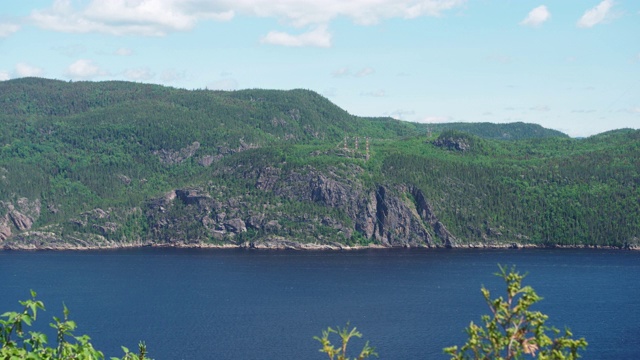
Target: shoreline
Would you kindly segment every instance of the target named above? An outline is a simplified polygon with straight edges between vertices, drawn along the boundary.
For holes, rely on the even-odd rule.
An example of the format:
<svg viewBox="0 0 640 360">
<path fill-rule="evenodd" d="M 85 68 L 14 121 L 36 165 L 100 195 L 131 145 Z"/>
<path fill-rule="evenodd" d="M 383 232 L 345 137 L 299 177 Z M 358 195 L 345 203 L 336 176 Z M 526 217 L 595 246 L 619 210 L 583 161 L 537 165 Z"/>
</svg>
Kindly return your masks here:
<svg viewBox="0 0 640 360">
<path fill-rule="evenodd" d="M 519 250 L 526 249 L 576 249 L 609 250 L 640 251 L 640 246 L 629 246 L 625 247 L 593 245 L 549 245 L 513 243 L 505 244 L 490 244 L 474 243 L 458 245 L 450 247 L 440 246 L 385 246 L 380 244 L 358 245 L 353 246 L 336 243 L 323 244 L 313 243 L 301 243 L 293 241 L 280 240 L 255 243 L 229 244 L 185 243 L 160 244 L 152 243 L 116 243 L 101 245 L 78 245 L 63 243 L 42 245 L 28 244 L 0 244 L 0 251 L 88 251 L 157 248 L 196 249 L 211 249 L 226 250 L 241 249 L 262 251 L 267 250 L 277 250 L 284 251 L 288 250 L 301 251 L 351 251 L 405 249 L 449 249 L 453 250 L 462 249 L 475 249 L 480 250 L 503 249 Z"/>
</svg>

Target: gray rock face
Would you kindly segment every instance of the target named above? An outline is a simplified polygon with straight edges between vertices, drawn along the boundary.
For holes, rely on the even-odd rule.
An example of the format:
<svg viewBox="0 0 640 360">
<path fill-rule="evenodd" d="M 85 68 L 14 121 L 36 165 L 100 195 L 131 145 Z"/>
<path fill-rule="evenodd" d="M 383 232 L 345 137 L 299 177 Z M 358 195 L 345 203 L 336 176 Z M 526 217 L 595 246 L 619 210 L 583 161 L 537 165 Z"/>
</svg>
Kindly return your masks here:
<svg viewBox="0 0 640 360">
<path fill-rule="evenodd" d="M 263 190 L 272 190 L 279 179 L 281 173 L 280 169 L 272 167 L 265 167 L 259 171 L 258 177 L 256 181 L 256 188 Z"/>
<path fill-rule="evenodd" d="M 201 191 L 197 189 L 180 189 L 175 191 L 176 197 L 180 199 L 184 204 L 197 204 L 211 200 L 211 196 L 208 194 Z"/>
<path fill-rule="evenodd" d="M 96 224 L 92 225 L 93 228 L 98 230 L 101 234 L 101 235 L 106 236 L 110 234 L 116 232 L 119 227 L 120 226 L 116 223 L 112 222 L 107 222 L 103 225 L 98 225 Z"/>
<path fill-rule="evenodd" d="M 117 175 L 118 178 L 123 184 L 128 185 L 131 183 L 131 178 L 123 174 L 121 174 Z"/>
<path fill-rule="evenodd" d="M 282 227 L 277 220 L 271 220 L 265 224 L 264 229 L 268 231 L 277 231 L 281 229 Z"/>
<path fill-rule="evenodd" d="M 23 197 L 18 199 L 15 203 L 7 202 L 0 202 L 0 211 L 3 207 L 6 212 L 5 219 L 9 219 L 18 231 L 23 231 L 30 230 L 36 220 L 37 221 L 40 216 L 41 208 L 41 204 L 39 199 L 31 201 L 28 199 Z M 4 234 L 11 232 L 5 229 Z M 8 224 L 4 224 L 4 228 L 8 227 Z M 4 222 L 8 223 L 8 221 Z"/>
<path fill-rule="evenodd" d="M 376 192 L 376 222 L 374 234 L 374 238 L 383 245 L 392 246 L 417 246 L 422 245 L 431 246 L 433 245 L 431 237 L 427 230 L 415 213 L 406 202 L 399 198 L 397 194 L 392 194 L 385 186 L 379 186 Z"/>
<path fill-rule="evenodd" d="M 199 164 L 204 167 L 209 167 L 216 159 L 220 159 L 218 158 L 217 158 L 212 155 L 204 155 L 198 160 L 198 164 Z"/>
<path fill-rule="evenodd" d="M 153 154 L 159 157 L 159 160 L 163 163 L 169 165 L 174 165 L 179 164 L 183 162 L 193 156 L 200 147 L 200 143 L 196 141 L 190 145 L 177 151 L 173 151 L 164 149 L 158 151 L 154 151 Z"/>
<path fill-rule="evenodd" d="M 347 188 L 341 183 L 322 175 L 318 175 L 316 178 L 311 180 L 308 187 L 311 189 L 310 197 L 312 201 L 324 203 L 327 206 L 332 207 L 336 207 L 344 205 L 350 202 L 349 194 L 347 192 Z"/>
<path fill-rule="evenodd" d="M 248 219 L 247 218 L 246 226 L 247 226 L 253 229 L 259 230 L 263 228 L 264 221 L 265 217 L 264 214 L 257 214 L 253 215 L 250 215 Z"/>
<path fill-rule="evenodd" d="M 20 231 L 23 231 L 31 229 L 33 222 L 30 218 L 23 214 L 19 212 L 14 210 L 9 213 L 9 215 L 16 228 Z"/>
<path fill-rule="evenodd" d="M 328 207 L 342 209 L 353 221 L 354 226 L 350 231 L 357 231 L 365 237 L 386 246 L 455 246 L 455 238 L 438 219 L 422 192 L 416 188 L 410 192 L 405 187 L 393 188 L 382 185 L 373 190 L 366 189 L 357 181 L 347 176 L 339 176 L 334 173 L 319 173 L 312 170 L 305 174 L 293 173 L 289 174 L 269 187 L 280 196 L 294 200 L 316 202 Z M 418 197 L 417 204 L 413 204 L 405 198 L 410 194 Z M 433 235 L 439 238 L 439 242 L 434 244 Z M 358 172 L 357 168 L 350 172 Z"/>
<path fill-rule="evenodd" d="M 11 227 L 9 226 L 9 222 L 8 215 L 3 216 L 5 217 L 0 218 L 0 242 L 1 242 L 9 238 L 12 234 Z"/>
<path fill-rule="evenodd" d="M 455 238 L 438 218 L 429 202 L 420 189 L 397 185 L 365 186 L 357 175 L 363 170 L 354 165 L 346 165 L 342 168 L 332 168 L 322 171 L 309 167 L 286 171 L 277 167 L 268 167 L 243 170 L 242 176 L 259 191 L 271 192 L 269 199 L 260 205 L 254 204 L 240 194 L 220 192 L 220 188 L 212 187 L 214 192 L 210 193 L 200 188 L 177 189 L 160 198 L 150 201 L 144 212 L 150 229 L 146 240 L 156 243 L 179 244 L 197 244 L 215 239 L 241 246 L 237 241 L 246 241 L 239 235 L 252 229 L 258 242 L 274 236 L 284 238 L 278 244 L 303 239 L 307 242 L 318 241 L 322 247 L 334 242 L 339 238 L 352 239 L 354 232 L 376 244 L 388 247 L 455 246 Z M 12 203 L 0 202 L 0 242 L 12 238 L 31 230 L 40 214 L 40 201 L 21 198 Z M 111 214 L 112 209 L 104 210 L 97 208 L 79 215 L 71 221 L 76 226 L 91 230 L 99 243 L 116 233 L 121 226 L 119 218 Z M 328 213 L 337 215 L 316 215 L 312 212 L 290 213 L 279 202 L 305 202 L 331 209 Z M 259 246 L 269 246 L 268 241 Z"/>
<path fill-rule="evenodd" d="M 444 137 L 436 139 L 433 143 L 436 146 L 447 149 L 465 152 L 471 149 L 471 146 L 467 139 L 460 137 Z"/>
<path fill-rule="evenodd" d="M 225 227 L 227 231 L 234 233 L 246 232 L 247 230 L 245 222 L 241 219 L 237 218 L 233 219 L 231 219 L 225 222 L 224 223 L 224 227 Z"/>
<path fill-rule="evenodd" d="M 291 241 L 296 241 L 297 236 L 315 238 L 323 244 L 336 239 L 331 233 L 350 239 L 355 232 L 375 243 L 386 247 L 455 246 L 455 238 L 438 218 L 421 190 L 402 186 L 379 185 L 373 188 L 365 187 L 357 176 L 362 169 L 353 166 L 321 172 L 313 168 L 295 169 L 286 172 L 276 167 L 243 170 L 242 176 L 257 189 L 267 192 L 284 202 L 306 202 L 333 209 L 342 215 L 337 217 L 326 215 L 320 217 L 306 212 L 294 214 L 280 211 L 279 204 L 264 203 L 258 207 L 236 195 L 228 197 L 219 192 L 210 194 L 202 189 L 177 189 L 168 196 L 152 201 L 146 212 L 150 225 L 152 238 L 164 242 L 200 242 L 212 238 L 237 244 L 234 236 L 250 229 L 256 231 L 259 240 L 269 236 L 289 236 Z M 289 226 L 297 226 L 294 232 Z M 317 233 L 321 228 L 324 235 Z"/>
<path fill-rule="evenodd" d="M 446 247 L 451 247 L 455 246 L 456 238 L 446 229 L 445 225 L 441 223 L 435 215 L 431 206 L 420 189 L 414 188 L 411 191 L 416 203 L 416 209 L 420 217 L 433 228 L 436 234 L 442 241 Z"/>
</svg>

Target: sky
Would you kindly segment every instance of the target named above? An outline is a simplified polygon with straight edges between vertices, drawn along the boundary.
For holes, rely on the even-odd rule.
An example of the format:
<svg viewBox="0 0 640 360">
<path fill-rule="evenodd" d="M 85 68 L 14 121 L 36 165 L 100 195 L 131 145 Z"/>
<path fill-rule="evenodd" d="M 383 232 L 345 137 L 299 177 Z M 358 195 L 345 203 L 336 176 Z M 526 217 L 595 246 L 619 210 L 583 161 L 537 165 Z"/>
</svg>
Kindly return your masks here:
<svg viewBox="0 0 640 360">
<path fill-rule="evenodd" d="M 238 90 L 247 88 L 286 89 L 302 88 L 316 91 L 350 113 L 362 116 L 388 116 L 412 122 L 432 123 L 453 122 L 531 122 L 581 138 L 617 128 L 640 128 L 640 0 L 181 0 L 2 0 L 0 4 L 0 81 L 29 76 L 78 81 L 124 80 L 190 89 Z"/>
</svg>

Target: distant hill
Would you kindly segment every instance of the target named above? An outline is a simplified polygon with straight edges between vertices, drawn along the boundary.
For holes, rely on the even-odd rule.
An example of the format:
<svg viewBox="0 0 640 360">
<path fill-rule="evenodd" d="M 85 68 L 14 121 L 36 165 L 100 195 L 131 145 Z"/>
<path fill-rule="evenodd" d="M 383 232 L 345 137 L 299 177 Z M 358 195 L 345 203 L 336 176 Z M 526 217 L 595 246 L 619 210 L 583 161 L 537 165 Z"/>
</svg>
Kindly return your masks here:
<svg viewBox="0 0 640 360">
<path fill-rule="evenodd" d="M 515 123 L 511 124 L 471 123 L 426 124 L 409 123 L 388 118 L 360 118 L 349 114 L 315 92 L 301 89 L 287 91 L 254 89 L 228 92 L 220 91 L 178 89 L 156 85 L 117 81 L 97 82 L 67 82 L 38 78 L 25 78 L 0 82 L 0 114 L 9 116 L 64 117 L 73 116 L 100 123 L 108 122 L 113 125 L 124 123 L 131 125 L 153 118 L 155 125 L 161 127 L 177 118 L 184 118 L 187 113 L 192 125 L 206 124 L 211 140 L 236 140 L 240 136 L 260 142 L 289 140 L 298 141 L 309 141 L 314 139 L 339 140 L 346 136 L 376 137 L 385 138 L 423 134 L 429 129 L 437 133 L 447 129 L 460 130 L 486 138 L 505 139 L 517 139 L 560 136 L 567 137 L 563 133 L 533 124 Z M 224 126 L 224 131 L 217 131 L 219 126 Z"/>
<path fill-rule="evenodd" d="M 426 125 L 422 125 L 421 128 L 427 128 L 428 131 L 439 132 L 446 130 L 456 130 L 465 132 L 489 139 L 508 140 L 514 140 L 535 138 L 558 137 L 567 137 L 569 136 L 559 131 L 545 128 L 537 124 L 530 124 L 521 122 L 501 124 L 489 123 L 485 122 L 483 123 L 453 123 Z"/>
<path fill-rule="evenodd" d="M 156 245 L 333 248 L 348 246 L 429 246 L 434 247 L 540 245 L 636 247 L 640 241 L 640 205 L 637 201 L 640 181 L 640 131 L 622 129 L 579 140 L 535 124 L 452 123 L 448 124 L 418 124 L 387 118 L 364 118 L 351 115 L 312 90 L 251 90 L 231 91 L 189 90 L 129 82 L 67 82 L 36 78 L 26 78 L 0 82 L 0 246 L 7 248 L 75 248 Z"/>
</svg>

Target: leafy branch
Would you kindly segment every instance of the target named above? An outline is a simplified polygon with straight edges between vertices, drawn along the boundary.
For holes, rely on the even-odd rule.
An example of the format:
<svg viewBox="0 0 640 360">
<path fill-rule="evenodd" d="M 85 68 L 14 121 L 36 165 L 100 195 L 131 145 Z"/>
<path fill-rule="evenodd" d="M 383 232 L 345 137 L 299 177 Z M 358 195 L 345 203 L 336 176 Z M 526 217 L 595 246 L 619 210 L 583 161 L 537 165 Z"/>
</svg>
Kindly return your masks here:
<svg viewBox="0 0 640 360">
<path fill-rule="evenodd" d="M 512 267 L 508 272 L 505 267 L 499 266 L 500 272 L 495 274 L 505 281 L 507 295 L 506 299 L 502 297 L 492 299 L 490 291 L 482 286 L 481 292 L 490 309 L 491 314 L 482 316 L 482 326 L 472 323 L 465 329 L 469 337 L 466 343 L 462 347 L 454 346 L 445 348 L 444 352 L 450 355 L 452 360 L 484 359 L 498 359 L 507 360 L 529 358 L 536 358 L 542 360 L 571 360 L 579 358 L 578 351 L 587 347 L 587 343 L 584 338 L 572 339 L 573 334 L 567 328 L 562 335 L 558 329 L 544 325 L 549 317 L 538 311 L 531 311 L 530 307 L 543 299 L 529 286 L 521 286 L 525 275 L 516 272 Z M 553 337 L 549 336 L 547 332 L 551 333 Z"/>
<path fill-rule="evenodd" d="M 75 322 L 69 319 L 69 309 L 63 305 L 63 318 L 54 317 L 50 326 L 56 330 L 56 347 L 47 346 L 47 336 L 40 332 L 29 331 L 26 335 L 24 328 L 31 325 L 36 320 L 38 310 L 45 310 L 44 303 L 36 298 L 36 293 L 32 290 L 30 299 L 18 302 L 23 306 L 22 312 L 7 312 L 0 315 L 0 359 L 19 359 L 60 360 L 76 359 L 89 360 L 100 360 L 105 359 L 104 354 L 94 348 L 90 341 L 90 337 L 86 335 L 75 336 L 74 332 L 77 326 Z M 142 341 L 139 345 L 139 354 L 131 353 L 127 348 L 123 347 L 125 355 L 121 360 L 144 360 L 146 355 L 146 346 Z M 116 360 L 120 358 L 110 358 Z"/>
<path fill-rule="evenodd" d="M 354 327 L 350 329 L 348 323 L 344 328 L 337 327 L 334 329 L 330 327 L 322 331 L 322 337 L 313 337 L 322 344 L 322 348 L 319 351 L 327 354 L 330 360 L 351 360 L 347 356 L 347 347 L 350 340 L 354 337 L 361 338 L 362 334 Z M 362 360 L 372 356 L 378 357 L 378 355 L 373 347 L 369 346 L 369 342 L 367 341 L 360 353 L 355 359 Z M 337 334 L 341 340 L 341 345 L 338 349 L 333 345 L 329 339 L 332 334 Z"/>
</svg>

